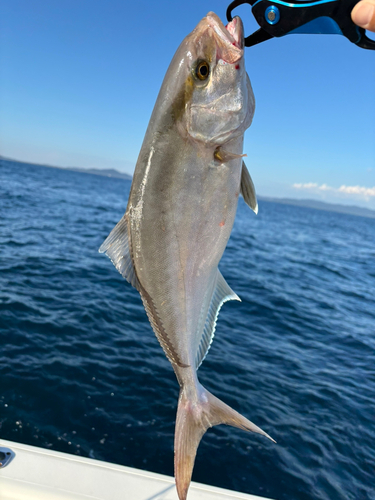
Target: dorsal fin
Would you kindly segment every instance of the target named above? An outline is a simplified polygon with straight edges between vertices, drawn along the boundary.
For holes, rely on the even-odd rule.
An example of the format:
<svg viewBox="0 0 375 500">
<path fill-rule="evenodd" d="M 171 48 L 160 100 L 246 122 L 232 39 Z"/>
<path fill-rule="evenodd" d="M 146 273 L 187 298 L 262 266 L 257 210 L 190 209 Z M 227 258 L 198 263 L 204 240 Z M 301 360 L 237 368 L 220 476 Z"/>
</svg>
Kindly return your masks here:
<svg viewBox="0 0 375 500">
<path fill-rule="evenodd" d="M 258 212 L 258 206 L 255 189 L 253 182 L 250 175 L 244 162 L 242 163 L 241 182 L 241 193 L 247 205 L 257 214 Z"/>
<path fill-rule="evenodd" d="M 148 318 L 155 334 L 167 357 L 172 364 L 176 364 L 180 367 L 187 367 L 190 366 L 182 362 L 177 352 L 169 338 L 159 317 L 156 309 L 151 297 L 145 289 L 144 289 L 140 283 L 140 293 Z"/>
<path fill-rule="evenodd" d="M 198 369 L 205 357 L 209 349 L 213 339 L 218 315 L 221 307 L 224 302 L 231 300 L 241 300 L 229 286 L 218 269 L 217 271 L 216 282 L 214 287 L 210 304 L 201 340 L 197 352 L 195 362 L 196 369 Z"/>
<path fill-rule="evenodd" d="M 131 255 L 128 232 L 128 226 L 125 214 L 111 232 L 99 249 L 99 253 L 106 253 L 121 275 L 135 288 L 139 291 L 139 283 L 135 271 Z"/>
<path fill-rule="evenodd" d="M 152 327 L 167 357 L 171 362 L 181 367 L 187 367 L 188 365 L 182 363 L 180 359 L 168 337 L 158 316 L 156 309 L 150 296 L 138 280 L 134 267 L 131 255 L 131 246 L 129 243 L 128 226 L 125 214 L 103 243 L 99 249 L 99 253 L 106 253 L 122 276 L 135 288 L 139 291 L 147 314 Z"/>
</svg>

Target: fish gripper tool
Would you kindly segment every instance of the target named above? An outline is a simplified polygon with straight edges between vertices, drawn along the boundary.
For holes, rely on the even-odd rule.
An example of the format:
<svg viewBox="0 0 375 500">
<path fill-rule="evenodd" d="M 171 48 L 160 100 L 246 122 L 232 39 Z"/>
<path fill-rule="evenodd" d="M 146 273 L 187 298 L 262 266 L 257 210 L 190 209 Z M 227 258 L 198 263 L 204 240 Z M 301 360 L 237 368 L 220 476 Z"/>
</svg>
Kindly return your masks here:
<svg viewBox="0 0 375 500">
<path fill-rule="evenodd" d="M 252 12 L 261 29 L 245 38 L 245 46 L 249 47 L 272 38 L 284 36 L 290 34 L 340 34 L 361 48 L 375 50 L 375 41 L 366 36 L 366 30 L 357 26 L 351 19 L 351 11 L 359 0 L 321 0 L 315 1 L 295 0 L 288 2 L 281 0 L 234 0 L 229 6 L 226 13 L 228 21 L 232 21 L 232 13 L 235 8 L 246 3 L 252 7 Z"/>
</svg>

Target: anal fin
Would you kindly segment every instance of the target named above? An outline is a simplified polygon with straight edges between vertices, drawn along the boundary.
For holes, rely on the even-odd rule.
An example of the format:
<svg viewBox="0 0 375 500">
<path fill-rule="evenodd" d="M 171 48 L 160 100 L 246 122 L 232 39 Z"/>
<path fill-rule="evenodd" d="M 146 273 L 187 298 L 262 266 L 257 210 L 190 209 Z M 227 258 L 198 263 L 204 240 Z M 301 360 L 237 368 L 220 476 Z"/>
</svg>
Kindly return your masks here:
<svg viewBox="0 0 375 500">
<path fill-rule="evenodd" d="M 231 300 L 241 300 L 229 286 L 219 270 L 217 270 L 217 274 L 206 319 L 201 340 L 197 352 L 195 362 L 196 369 L 198 369 L 206 356 L 212 342 L 220 309 L 224 302 Z"/>
</svg>

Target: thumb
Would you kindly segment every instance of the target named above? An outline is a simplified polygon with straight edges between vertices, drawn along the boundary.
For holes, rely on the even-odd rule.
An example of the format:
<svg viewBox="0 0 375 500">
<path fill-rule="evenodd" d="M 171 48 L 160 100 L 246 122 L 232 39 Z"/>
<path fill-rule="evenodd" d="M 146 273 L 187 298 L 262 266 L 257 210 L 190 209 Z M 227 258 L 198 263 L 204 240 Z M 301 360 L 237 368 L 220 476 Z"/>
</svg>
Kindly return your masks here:
<svg viewBox="0 0 375 500">
<path fill-rule="evenodd" d="M 356 4 L 352 11 L 351 16 L 354 23 L 361 27 L 371 31 L 375 32 L 375 0 L 362 0 Z"/>
</svg>

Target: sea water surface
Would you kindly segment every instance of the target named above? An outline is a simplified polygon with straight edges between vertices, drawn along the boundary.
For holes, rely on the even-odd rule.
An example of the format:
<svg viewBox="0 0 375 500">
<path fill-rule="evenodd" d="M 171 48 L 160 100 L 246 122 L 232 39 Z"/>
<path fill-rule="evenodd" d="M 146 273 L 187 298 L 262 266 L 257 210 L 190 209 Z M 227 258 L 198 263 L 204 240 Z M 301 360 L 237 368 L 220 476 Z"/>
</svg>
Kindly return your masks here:
<svg viewBox="0 0 375 500">
<path fill-rule="evenodd" d="M 274 444 L 263 437 L 224 426 L 209 430 L 199 446 L 193 480 L 281 500 L 375 500 L 375 220 L 366 218 L 260 201 L 259 216 L 255 216 L 240 198 L 236 223 L 219 269 L 243 302 L 226 302 L 220 313 L 214 343 L 199 372 L 201 382 L 213 393 L 268 432 L 278 443 Z M 138 293 L 121 277 L 107 257 L 98 253 L 98 248 L 125 211 L 131 181 L 4 161 L 0 165 L 0 438 L 167 474 L 173 475 L 173 441 L 178 385 L 171 367 L 151 330 Z"/>
</svg>

